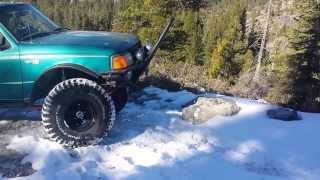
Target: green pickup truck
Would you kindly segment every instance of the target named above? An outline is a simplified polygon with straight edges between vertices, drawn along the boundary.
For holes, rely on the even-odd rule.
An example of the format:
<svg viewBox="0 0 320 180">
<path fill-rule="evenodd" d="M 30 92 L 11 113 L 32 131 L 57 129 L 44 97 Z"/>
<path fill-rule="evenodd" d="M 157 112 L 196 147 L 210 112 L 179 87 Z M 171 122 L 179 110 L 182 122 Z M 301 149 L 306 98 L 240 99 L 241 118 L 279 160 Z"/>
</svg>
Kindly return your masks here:
<svg viewBox="0 0 320 180">
<path fill-rule="evenodd" d="M 163 39 L 173 23 L 173 19 L 171 19 L 155 45 L 142 45 L 139 39 L 132 34 L 109 32 L 72 31 L 58 26 L 30 4 L 26 3 L 0 3 L 0 99 L 1 107 L 5 106 L 30 105 L 42 99 L 42 119 L 43 125 L 51 138 L 65 146 L 72 147 L 86 146 L 96 143 L 110 131 L 117 113 L 125 106 L 130 85 L 135 83 L 148 66 Z"/>
</svg>

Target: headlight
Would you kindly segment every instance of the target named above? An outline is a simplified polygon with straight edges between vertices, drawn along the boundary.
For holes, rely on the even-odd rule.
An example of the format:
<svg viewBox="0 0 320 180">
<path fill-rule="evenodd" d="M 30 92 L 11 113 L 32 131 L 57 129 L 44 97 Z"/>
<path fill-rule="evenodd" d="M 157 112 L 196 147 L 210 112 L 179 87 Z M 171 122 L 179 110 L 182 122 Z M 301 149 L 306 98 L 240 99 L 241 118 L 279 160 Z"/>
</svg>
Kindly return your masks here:
<svg viewBox="0 0 320 180">
<path fill-rule="evenodd" d="M 134 59 L 132 55 L 130 54 L 132 53 L 126 53 L 124 56 L 127 58 L 128 66 L 130 66 L 134 64 Z"/>
<path fill-rule="evenodd" d="M 112 59 L 112 69 L 115 70 L 120 70 L 125 69 L 129 66 L 127 57 L 125 56 L 117 55 L 119 56 L 113 56 Z"/>
<path fill-rule="evenodd" d="M 145 57 L 145 52 L 143 48 L 140 48 L 136 53 L 136 55 L 135 55 L 138 61 L 143 61 Z"/>
</svg>

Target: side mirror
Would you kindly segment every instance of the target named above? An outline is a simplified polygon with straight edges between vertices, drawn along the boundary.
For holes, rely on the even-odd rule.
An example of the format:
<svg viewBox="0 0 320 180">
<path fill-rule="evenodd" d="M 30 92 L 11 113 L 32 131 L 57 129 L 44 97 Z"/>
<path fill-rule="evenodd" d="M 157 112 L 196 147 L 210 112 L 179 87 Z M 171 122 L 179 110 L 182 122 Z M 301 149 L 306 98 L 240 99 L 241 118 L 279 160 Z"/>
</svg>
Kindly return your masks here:
<svg viewBox="0 0 320 180">
<path fill-rule="evenodd" d="M 0 34 L 0 47 L 3 47 L 6 43 L 6 39 L 2 36 Z"/>
<path fill-rule="evenodd" d="M 6 39 L 5 38 L 5 37 L 0 34 L 0 51 L 6 50 L 10 48 L 10 46 Z"/>
<path fill-rule="evenodd" d="M 153 47 L 152 43 L 148 40 L 145 42 L 145 48 L 149 51 L 151 51 Z"/>
</svg>

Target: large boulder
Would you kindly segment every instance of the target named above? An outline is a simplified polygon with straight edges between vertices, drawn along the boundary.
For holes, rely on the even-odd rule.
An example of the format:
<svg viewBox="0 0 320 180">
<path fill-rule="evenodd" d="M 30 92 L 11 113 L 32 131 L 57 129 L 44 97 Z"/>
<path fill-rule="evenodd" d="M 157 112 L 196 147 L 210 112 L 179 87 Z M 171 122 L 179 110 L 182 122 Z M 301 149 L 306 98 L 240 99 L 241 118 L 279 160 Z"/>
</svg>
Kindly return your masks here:
<svg viewBox="0 0 320 180">
<path fill-rule="evenodd" d="M 297 111 L 291 109 L 285 108 L 278 108 L 276 109 L 272 109 L 267 111 L 267 114 L 269 118 L 274 119 L 285 121 L 292 121 L 301 120 L 301 119 Z"/>
<path fill-rule="evenodd" d="M 229 99 L 221 98 L 201 97 L 196 98 L 192 103 L 188 103 L 188 105 L 183 107 L 182 114 L 182 118 L 185 120 L 194 124 L 198 124 L 206 122 L 211 119 L 218 116 L 232 116 L 236 114 L 240 111 L 241 108 L 239 107 L 235 101 Z"/>
</svg>

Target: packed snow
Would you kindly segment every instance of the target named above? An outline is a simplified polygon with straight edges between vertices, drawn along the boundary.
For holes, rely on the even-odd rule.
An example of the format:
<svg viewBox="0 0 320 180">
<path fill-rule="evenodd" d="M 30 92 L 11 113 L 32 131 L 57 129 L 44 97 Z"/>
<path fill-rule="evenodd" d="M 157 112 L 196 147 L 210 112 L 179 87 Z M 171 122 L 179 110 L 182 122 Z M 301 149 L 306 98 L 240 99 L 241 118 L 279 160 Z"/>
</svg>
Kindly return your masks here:
<svg viewBox="0 0 320 180">
<path fill-rule="evenodd" d="M 274 107 L 259 101 L 228 97 L 236 100 L 241 109 L 240 113 L 236 116 L 215 118 L 202 125 L 193 125 L 186 122 L 181 119 L 182 106 L 194 99 L 196 95 L 187 91 L 171 92 L 153 87 L 149 87 L 136 99 L 128 104 L 124 110 L 120 113 L 109 137 L 104 139 L 102 143 L 98 145 L 74 150 L 67 150 L 55 143 L 48 140 L 40 135 L 33 135 L 29 133 L 25 135 L 13 137 L 8 148 L 27 155 L 21 163 L 31 162 L 35 173 L 27 177 L 14 178 L 20 180 L 62 180 L 66 179 L 75 180 L 135 179 L 170 180 L 207 179 L 230 180 L 234 179 L 241 180 L 320 180 L 320 145 L 317 139 L 320 135 L 320 114 L 300 113 L 303 121 L 286 122 L 269 119 L 266 114 L 267 110 Z M 221 95 L 207 94 L 209 96 L 219 96 Z"/>
</svg>

